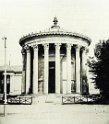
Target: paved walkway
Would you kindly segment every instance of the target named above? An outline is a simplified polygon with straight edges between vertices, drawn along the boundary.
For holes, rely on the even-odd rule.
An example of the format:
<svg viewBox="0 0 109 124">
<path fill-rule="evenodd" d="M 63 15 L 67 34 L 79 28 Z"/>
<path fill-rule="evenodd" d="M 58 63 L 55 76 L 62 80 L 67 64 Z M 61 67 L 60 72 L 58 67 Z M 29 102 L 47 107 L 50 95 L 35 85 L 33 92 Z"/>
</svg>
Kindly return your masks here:
<svg viewBox="0 0 109 124">
<path fill-rule="evenodd" d="M 1 116 L 0 119 L 0 124 L 109 124 L 109 106 L 107 105 L 64 105 L 49 103 L 37 103 L 39 104 L 31 105 L 7 105 L 6 108 L 7 113 L 6 117 Z M 0 113 L 4 112 L 3 111 L 3 107 L 4 106 L 0 105 Z"/>
</svg>

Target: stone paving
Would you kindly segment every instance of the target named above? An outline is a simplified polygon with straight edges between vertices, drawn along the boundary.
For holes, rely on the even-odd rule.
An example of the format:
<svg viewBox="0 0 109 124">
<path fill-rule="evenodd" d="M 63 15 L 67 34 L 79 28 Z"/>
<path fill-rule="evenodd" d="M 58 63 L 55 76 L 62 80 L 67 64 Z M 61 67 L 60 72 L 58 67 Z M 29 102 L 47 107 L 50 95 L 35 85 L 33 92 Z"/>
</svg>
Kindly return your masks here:
<svg viewBox="0 0 109 124">
<path fill-rule="evenodd" d="M 77 104 L 69 105 L 64 105 L 52 103 L 36 103 L 38 104 L 30 105 L 6 105 L 6 111 L 7 113 L 5 117 L 4 118 L 1 114 L 0 119 L 0 124 L 109 124 L 109 105 L 81 105 Z M 3 113 L 3 105 L 0 105 L 0 113 Z"/>
</svg>

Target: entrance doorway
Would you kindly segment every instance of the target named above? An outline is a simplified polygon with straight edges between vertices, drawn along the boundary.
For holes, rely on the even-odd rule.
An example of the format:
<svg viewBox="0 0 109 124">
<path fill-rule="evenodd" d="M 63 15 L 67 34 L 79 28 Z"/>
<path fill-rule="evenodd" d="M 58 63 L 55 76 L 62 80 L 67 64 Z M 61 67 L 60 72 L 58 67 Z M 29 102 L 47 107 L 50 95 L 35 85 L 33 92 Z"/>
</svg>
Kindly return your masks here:
<svg viewBox="0 0 109 124">
<path fill-rule="evenodd" d="M 48 92 L 51 93 L 55 93 L 55 62 L 49 62 L 49 83 Z"/>
</svg>

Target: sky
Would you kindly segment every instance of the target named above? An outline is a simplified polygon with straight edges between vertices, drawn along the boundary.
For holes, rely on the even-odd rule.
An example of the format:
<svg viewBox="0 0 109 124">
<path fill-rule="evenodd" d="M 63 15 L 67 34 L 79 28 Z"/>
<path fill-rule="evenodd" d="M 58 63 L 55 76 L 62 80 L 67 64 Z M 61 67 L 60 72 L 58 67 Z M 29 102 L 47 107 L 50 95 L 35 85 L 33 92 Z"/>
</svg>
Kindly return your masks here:
<svg viewBox="0 0 109 124">
<path fill-rule="evenodd" d="M 92 39 L 92 42 L 90 48 L 90 55 L 93 56 L 93 52 L 94 44 L 98 43 L 100 39 L 101 40 L 107 40 L 109 37 L 109 0 L 0 0 L 0 65 L 4 65 L 4 42 L 1 37 L 7 37 L 7 64 L 14 65 L 21 65 L 22 63 L 21 47 L 19 44 L 19 39 L 23 36 L 32 32 L 34 33 L 45 30 L 46 29 L 50 27 L 53 23 L 53 18 L 56 16 L 58 19 L 60 27 L 65 29 L 69 31 L 79 33 L 87 36 Z"/>
</svg>

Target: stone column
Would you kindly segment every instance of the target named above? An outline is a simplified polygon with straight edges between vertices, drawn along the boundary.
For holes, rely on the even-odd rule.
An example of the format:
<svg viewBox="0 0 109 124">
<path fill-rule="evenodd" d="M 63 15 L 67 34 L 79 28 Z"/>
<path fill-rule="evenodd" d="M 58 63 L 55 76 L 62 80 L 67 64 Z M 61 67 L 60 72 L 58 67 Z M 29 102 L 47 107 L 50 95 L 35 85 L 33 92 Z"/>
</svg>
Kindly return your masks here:
<svg viewBox="0 0 109 124">
<path fill-rule="evenodd" d="M 24 47 L 21 52 L 22 54 L 22 80 L 21 89 L 21 93 L 24 94 L 25 92 L 25 86 L 26 86 L 25 82 L 26 84 L 25 79 L 25 52 Z"/>
<path fill-rule="evenodd" d="M 48 76 L 49 64 L 48 66 L 49 62 L 48 64 L 49 58 L 49 44 L 44 44 L 44 93 L 47 94 L 48 94 Z"/>
<path fill-rule="evenodd" d="M 56 65 L 55 78 L 56 83 L 55 88 L 55 93 L 60 94 L 60 45 L 62 45 L 58 43 L 56 44 L 55 45 L 55 61 Z"/>
<path fill-rule="evenodd" d="M 34 53 L 33 66 L 33 94 L 38 94 L 38 45 L 34 45 L 33 48 Z"/>
<path fill-rule="evenodd" d="M 30 83 L 31 79 L 30 81 L 31 77 L 30 79 L 31 70 L 31 66 L 30 68 L 31 64 L 30 66 L 31 62 L 31 58 L 29 57 L 31 57 L 30 50 L 29 46 L 26 46 L 27 57 L 26 62 L 26 94 L 28 94 L 30 90 Z"/>
<path fill-rule="evenodd" d="M 81 93 L 80 88 L 81 90 L 80 85 L 80 46 L 76 46 L 76 92 L 80 94 Z"/>
<path fill-rule="evenodd" d="M 67 44 L 66 48 L 67 46 L 67 93 L 71 93 L 71 44 Z"/>
<path fill-rule="evenodd" d="M 88 66 L 88 62 L 87 64 L 88 58 L 88 54 L 89 50 L 90 49 L 86 48 L 85 53 L 85 63 L 86 73 L 87 79 L 88 77 L 88 71 L 89 73 Z"/>
</svg>

